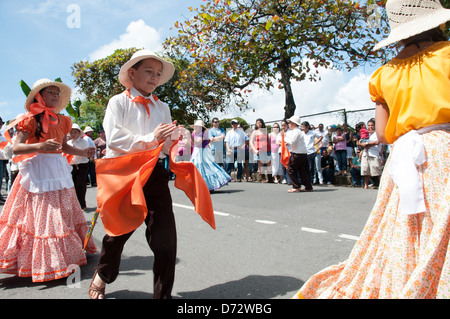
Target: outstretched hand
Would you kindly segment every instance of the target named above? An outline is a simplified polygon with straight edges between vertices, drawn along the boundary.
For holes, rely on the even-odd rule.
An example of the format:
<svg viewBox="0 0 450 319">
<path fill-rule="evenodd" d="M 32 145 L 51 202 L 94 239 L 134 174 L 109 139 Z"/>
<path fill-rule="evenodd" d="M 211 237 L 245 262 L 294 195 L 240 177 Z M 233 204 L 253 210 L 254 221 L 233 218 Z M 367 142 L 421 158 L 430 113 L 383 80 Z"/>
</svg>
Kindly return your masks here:
<svg viewBox="0 0 450 319">
<path fill-rule="evenodd" d="M 40 150 L 46 152 L 54 152 L 59 150 L 62 148 L 62 144 L 56 141 L 56 139 L 48 139 L 40 144 Z"/>
<path fill-rule="evenodd" d="M 86 157 L 87 157 L 91 158 L 95 156 L 96 150 L 94 147 L 89 147 L 83 150 L 86 152 Z"/>
<path fill-rule="evenodd" d="M 176 120 L 172 122 L 174 123 L 168 124 L 159 124 L 155 129 L 153 133 L 154 133 L 155 140 L 156 139 L 160 142 L 164 141 L 168 138 L 171 137 L 172 140 L 178 140 L 179 136 L 179 132 L 178 128 L 183 128 L 183 126 L 181 125 L 177 126 L 177 122 Z"/>
<path fill-rule="evenodd" d="M 176 125 L 172 123 L 173 124 L 159 124 L 155 129 L 153 133 L 154 133 L 154 137 L 160 142 L 164 141 L 165 140 L 172 135 L 173 131 L 176 129 Z"/>
</svg>

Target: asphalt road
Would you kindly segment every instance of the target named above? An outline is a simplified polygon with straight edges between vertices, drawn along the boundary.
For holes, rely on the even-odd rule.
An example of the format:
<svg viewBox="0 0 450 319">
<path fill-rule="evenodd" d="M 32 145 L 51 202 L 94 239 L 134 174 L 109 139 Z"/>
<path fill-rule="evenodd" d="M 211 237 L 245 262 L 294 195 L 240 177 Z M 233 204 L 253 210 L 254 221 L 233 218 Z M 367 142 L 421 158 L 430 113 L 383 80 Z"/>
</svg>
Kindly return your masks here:
<svg viewBox="0 0 450 319">
<path fill-rule="evenodd" d="M 215 231 L 192 210 L 192 205 L 184 193 L 174 188 L 171 180 L 172 194 L 177 225 L 178 245 L 176 276 L 173 292 L 174 299 L 271 299 L 290 298 L 312 274 L 328 266 L 346 260 L 365 224 L 376 198 L 377 190 L 365 190 L 358 188 L 316 186 L 313 193 L 288 193 L 289 185 L 234 182 L 212 194 L 216 223 Z M 115 282 L 107 286 L 106 298 L 117 299 L 145 299 L 153 297 L 153 275 L 152 270 L 153 256 L 145 241 L 145 227 L 140 227 L 132 236 L 125 247 L 122 258 L 121 273 Z M 99 255 L 88 256 L 88 264 L 80 268 L 69 281 L 65 279 L 44 283 L 32 283 L 29 278 L 20 278 L 14 275 L 0 274 L 0 299 L 88 299 L 87 292 Z M 86 221 L 90 222 L 96 207 L 96 188 L 88 187 Z M 104 232 L 100 218 L 93 235 L 99 248 Z"/>
</svg>

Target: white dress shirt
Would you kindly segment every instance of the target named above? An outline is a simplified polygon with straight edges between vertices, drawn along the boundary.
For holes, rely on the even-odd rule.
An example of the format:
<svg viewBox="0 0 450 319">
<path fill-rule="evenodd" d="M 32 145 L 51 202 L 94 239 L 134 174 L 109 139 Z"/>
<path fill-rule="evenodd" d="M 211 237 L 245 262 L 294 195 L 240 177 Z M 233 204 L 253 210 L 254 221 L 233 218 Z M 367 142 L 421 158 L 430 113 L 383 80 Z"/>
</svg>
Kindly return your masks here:
<svg viewBox="0 0 450 319">
<path fill-rule="evenodd" d="M 317 132 L 312 130 L 308 130 L 308 131 L 306 134 L 302 131 L 304 138 L 308 155 L 311 154 L 316 153 L 315 144 L 314 146 L 315 141 L 315 137 L 319 138 L 322 136 L 319 134 L 317 134 Z"/>
<path fill-rule="evenodd" d="M 285 140 L 286 144 L 292 145 L 291 146 L 291 151 L 292 153 L 301 154 L 307 154 L 307 150 L 305 141 L 304 136 L 305 134 L 297 127 L 295 127 L 295 128 L 286 132 Z"/>
<path fill-rule="evenodd" d="M 132 102 L 133 98 L 141 94 L 133 87 L 130 90 L 131 99 L 127 96 L 125 92 L 114 96 L 109 101 L 104 118 L 103 125 L 106 137 L 106 158 L 122 156 L 128 154 L 156 148 L 159 142 L 155 139 L 153 131 L 160 124 L 172 124 L 170 110 L 166 103 L 159 101 L 155 101 L 151 95 L 145 98 L 151 99 L 153 103 L 149 104 L 150 114 L 149 118 L 145 106 L 139 103 Z M 162 151 L 168 155 L 171 144 L 166 142 Z M 165 157 L 162 153 L 159 157 Z"/>
<path fill-rule="evenodd" d="M 234 148 L 243 146 L 248 139 L 247 135 L 240 129 L 232 129 L 226 132 L 225 141 L 228 145 L 230 149 L 234 149 Z"/>
<path fill-rule="evenodd" d="M 81 136 L 75 140 L 71 139 L 66 142 L 70 145 L 78 149 L 85 149 L 89 147 L 88 141 L 83 138 Z M 89 162 L 89 160 L 87 157 L 75 155 L 72 159 L 69 165 L 85 164 Z"/>
<path fill-rule="evenodd" d="M 87 141 L 88 145 L 88 147 L 92 147 L 96 148 L 96 146 L 92 139 L 92 138 L 87 135 L 85 135 L 81 137 L 86 141 Z M 94 157 L 95 159 L 96 157 L 96 151 Z M 82 134 L 84 134 L 83 132 Z"/>
<path fill-rule="evenodd" d="M 323 147 L 327 147 L 328 145 L 329 140 L 328 135 L 328 131 L 324 129 L 325 130 L 321 131 L 317 128 L 315 131 L 319 137 L 322 136 L 322 142 L 321 140 L 322 146 Z"/>
<path fill-rule="evenodd" d="M 365 149 L 363 151 L 363 155 L 367 155 L 370 157 L 376 157 L 380 159 L 381 159 L 382 145 L 381 143 L 378 144 L 373 146 L 368 149 L 369 150 Z M 376 132 L 373 132 L 369 137 L 368 142 L 374 142 L 378 140 Z"/>
</svg>

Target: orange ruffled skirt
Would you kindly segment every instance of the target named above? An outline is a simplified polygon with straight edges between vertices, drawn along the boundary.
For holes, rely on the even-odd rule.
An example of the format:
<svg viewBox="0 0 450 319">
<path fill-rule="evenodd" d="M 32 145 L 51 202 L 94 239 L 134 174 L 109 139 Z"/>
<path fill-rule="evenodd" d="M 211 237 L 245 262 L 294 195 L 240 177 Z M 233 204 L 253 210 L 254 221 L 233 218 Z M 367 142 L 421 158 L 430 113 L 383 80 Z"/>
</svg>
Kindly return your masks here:
<svg viewBox="0 0 450 319">
<path fill-rule="evenodd" d="M 38 193 L 28 191 L 21 184 L 23 177 L 20 173 L 14 183 L 7 200 L 0 215 L 0 273 L 16 274 L 21 277 L 32 277 L 32 282 L 39 282 L 53 280 L 69 276 L 72 272 L 73 266 L 86 264 L 86 254 L 96 253 L 97 249 L 95 244 L 91 238 L 86 248 L 86 253 L 83 249 L 83 244 L 88 227 L 73 187 Z"/>
<path fill-rule="evenodd" d="M 340 299 L 373 298 L 400 299 L 413 298 L 419 299 L 434 298 L 450 298 L 450 250 L 449 246 L 450 226 L 450 140 L 449 133 L 444 131 L 433 131 L 422 135 L 425 149 L 426 163 L 418 168 L 423 184 L 427 212 L 413 215 L 400 214 L 398 210 L 398 189 L 388 174 L 389 159 L 381 179 L 378 196 L 365 228 L 347 260 L 340 264 L 329 267 L 312 276 L 297 293 L 293 298 L 308 299 Z"/>
</svg>

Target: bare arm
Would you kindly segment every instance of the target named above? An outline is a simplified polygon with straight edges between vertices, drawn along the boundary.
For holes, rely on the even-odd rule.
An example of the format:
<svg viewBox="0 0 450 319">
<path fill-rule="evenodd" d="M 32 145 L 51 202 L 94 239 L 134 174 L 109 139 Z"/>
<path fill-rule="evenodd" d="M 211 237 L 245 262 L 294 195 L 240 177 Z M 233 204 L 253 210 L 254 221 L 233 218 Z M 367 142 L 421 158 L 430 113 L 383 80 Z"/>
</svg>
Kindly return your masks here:
<svg viewBox="0 0 450 319">
<path fill-rule="evenodd" d="M 93 157 L 95 154 L 95 148 L 93 147 L 89 147 L 85 149 L 80 149 L 72 146 L 67 143 L 67 136 L 65 136 L 63 140 L 62 147 L 62 151 L 67 154 L 82 156 L 87 157 Z"/>
<path fill-rule="evenodd" d="M 379 142 L 385 144 L 389 144 L 387 140 L 386 141 L 385 131 L 386 127 L 389 117 L 389 109 L 387 105 L 388 104 L 381 103 L 377 101 L 376 104 L 375 121 L 376 119 L 376 131 L 377 137 Z"/>
<path fill-rule="evenodd" d="M 26 141 L 29 136 L 29 133 L 22 131 L 18 131 L 16 139 L 13 147 L 13 151 L 15 155 L 20 155 L 33 153 L 41 151 L 44 152 L 54 152 L 60 150 L 62 147 L 62 145 L 54 139 L 50 139 L 43 142 L 31 144 L 26 144 Z"/>
</svg>

